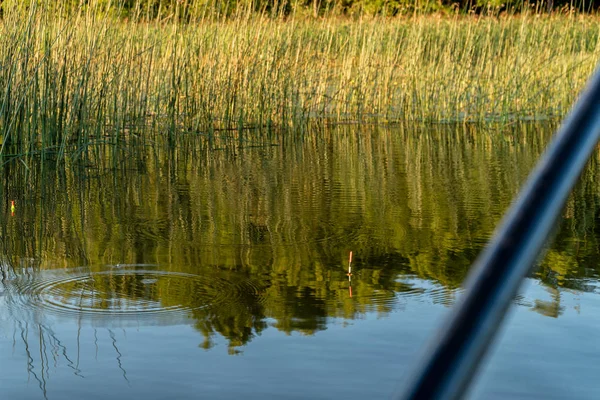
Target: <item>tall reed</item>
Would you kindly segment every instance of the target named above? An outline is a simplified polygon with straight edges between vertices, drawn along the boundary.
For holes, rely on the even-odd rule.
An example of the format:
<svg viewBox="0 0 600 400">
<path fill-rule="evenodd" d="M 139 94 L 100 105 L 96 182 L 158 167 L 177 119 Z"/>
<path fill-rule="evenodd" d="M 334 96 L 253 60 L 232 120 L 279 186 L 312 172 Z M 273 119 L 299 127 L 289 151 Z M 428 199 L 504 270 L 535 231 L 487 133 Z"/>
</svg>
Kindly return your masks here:
<svg viewBox="0 0 600 400">
<path fill-rule="evenodd" d="M 48 2 L 6 9 L 0 24 L 0 129 L 2 154 L 34 154 L 40 151 L 83 156 L 96 144 L 118 144 L 136 135 L 149 140 L 156 134 L 238 135 L 241 141 L 248 128 L 264 129 L 301 127 L 312 121 L 387 123 L 401 121 L 458 122 L 560 118 L 564 115 L 593 68 L 600 53 L 598 38 L 600 20 L 592 16 L 529 15 L 495 18 L 420 16 L 412 18 L 378 19 L 303 18 L 273 19 L 251 14 L 226 20 L 204 19 L 194 23 L 175 22 L 173 16 L 155 21 L 117 19 L 96 9 L 92 0 L 86 10 L 68 14 L 55 12 Z"/>
</svg>

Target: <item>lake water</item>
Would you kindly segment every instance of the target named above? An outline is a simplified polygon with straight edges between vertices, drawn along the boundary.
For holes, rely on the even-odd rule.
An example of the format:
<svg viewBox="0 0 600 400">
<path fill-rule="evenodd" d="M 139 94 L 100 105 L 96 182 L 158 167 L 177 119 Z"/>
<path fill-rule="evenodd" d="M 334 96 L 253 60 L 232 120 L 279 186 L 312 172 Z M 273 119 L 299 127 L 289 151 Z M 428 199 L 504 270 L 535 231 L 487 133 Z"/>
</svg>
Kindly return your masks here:
<svg viewBox="0 0 600 400">
<path fill-rule="evenodd" d="M 169 140 L 134 138 L 118 147 L 89 148 L 77 157 L 58 162 L 43 158 L 7 162 L 0 176 L 2 203 L 0 231 L 0 388 L 5 399 L 232 399 L 236 398 L 319 399 L 393 398 L 398 395 L 429 337 L 441 326 L 471 265 L 551 137 L 553 125 L 528 124 L 490 127 L 452 126 L 379 128 L 355 126 L 308 130 L 301 135 L 273 134 L 251 139 L 225 134 L 211 138 L 188 135 Z M 599 398 L 600 389 L 596 371 L 600 355 L 600 180 L 600 156 L 597 151 L 565 209 L 562 225 L 541 266 L 527 279 L 469 396 L 475 399 L 532 398 Z M 347 274 L 350 251 L 353 255 L 351 278 Z"/>
</svg>

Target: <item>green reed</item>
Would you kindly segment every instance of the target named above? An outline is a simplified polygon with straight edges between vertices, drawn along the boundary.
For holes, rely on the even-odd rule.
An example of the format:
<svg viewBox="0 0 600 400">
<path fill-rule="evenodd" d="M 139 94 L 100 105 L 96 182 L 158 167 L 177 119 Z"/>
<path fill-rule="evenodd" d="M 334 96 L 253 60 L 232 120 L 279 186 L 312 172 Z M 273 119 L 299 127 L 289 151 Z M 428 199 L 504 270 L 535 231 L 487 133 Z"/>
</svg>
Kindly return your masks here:
<svg viewBox="0 0 600 400">
<path fill-rule="evenodd" d="M 394 123 L 399 121 L 472 122 L 553 119 L 564 115 L 593 69 L 600 52 L 598 37 L 600 21 L 591 16 L 528 15 L 494 18 L 424 16 L 391 19 L 289 18 L 283 20 L 251 15 L 224 20 L 207 18 L 193 23 L 178 23 L 173 15 L 154 21 L 117 19 L 94 9 L 93 0 L 86 10 L 65 15 L 44 4 L 6 9 L 0 24 L 0 117 L 1 153 L 18 155 L 54 152 L 86 157 L 93 146 L 118 144 L 140 135 L 149 140 L 156 134 L 176 135 L 183 133 L 236 137 L 242 142 L 254 127 L 263 132 L 275 129 L 300 128 L 313 121 L 325 123 L 354 122 Z"/>
</svg>

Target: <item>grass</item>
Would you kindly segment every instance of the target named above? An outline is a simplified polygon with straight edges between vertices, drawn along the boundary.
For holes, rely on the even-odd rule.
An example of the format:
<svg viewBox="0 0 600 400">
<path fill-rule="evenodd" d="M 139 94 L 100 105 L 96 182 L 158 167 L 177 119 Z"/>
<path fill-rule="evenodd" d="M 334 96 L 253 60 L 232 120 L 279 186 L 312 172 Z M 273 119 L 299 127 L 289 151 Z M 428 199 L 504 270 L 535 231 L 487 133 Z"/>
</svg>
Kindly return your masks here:
<svg viewBox="0 0 600 400">
<path fill-rule="evenodd" d="M 276 20 L 255 16 L 218 21 L 207 19 L 194 24 L 173 23 L 169 19 L 153 22 L 115 19 L 89 10 L 64 19 L 38 5 L 27 9 L 8 9 L 0 23 L 0 154 L 17 155 L 51 152 L 82 155 L 98 144 L 118 144 L 133 136 L 193 134 L 247 137 L 255 127 L 261 132 L 277 129 L 301 129 L 308 123 L 372 122 L 385 124 L 404 121 L 435 122 L 475 122 L 556 119 L 565 115 L 594 67 L 600 53 L 598 37 L 600 21 L 596 16 L 560 15 L 527 15 L 493 18 L 424 16 L 388 19 L 295 18 Z"/>
</svg>

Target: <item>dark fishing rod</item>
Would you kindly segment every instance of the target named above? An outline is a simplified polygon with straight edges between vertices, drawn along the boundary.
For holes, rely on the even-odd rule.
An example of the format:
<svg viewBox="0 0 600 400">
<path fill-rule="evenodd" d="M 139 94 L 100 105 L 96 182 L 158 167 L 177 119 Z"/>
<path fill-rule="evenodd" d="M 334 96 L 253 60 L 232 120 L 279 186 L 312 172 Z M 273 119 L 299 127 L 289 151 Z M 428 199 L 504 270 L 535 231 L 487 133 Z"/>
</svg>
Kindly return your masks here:
<svg viewBox="0 0 600 400">
<path fill-rule="evenodd" d="M 522 282 L 540 256 L 543 248 L 559 218 L 566 200 L 598 142 L 600 135 L 600 69 L 597 69 L 578 100 L 558 131 L 490 241 L 474 263 L 465 285 L 465 293 L 454 308 L 448 320 L 440 329 L 408 384 L 402 399 L 458 399 L 463 396 L 467 388 Z"/>
</svg>

